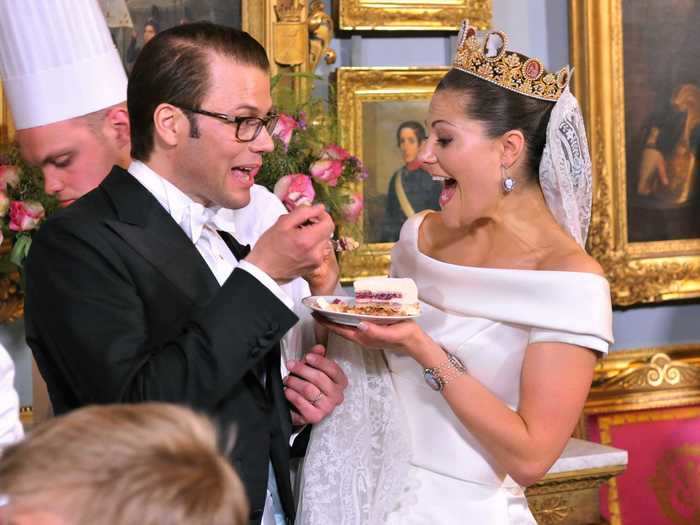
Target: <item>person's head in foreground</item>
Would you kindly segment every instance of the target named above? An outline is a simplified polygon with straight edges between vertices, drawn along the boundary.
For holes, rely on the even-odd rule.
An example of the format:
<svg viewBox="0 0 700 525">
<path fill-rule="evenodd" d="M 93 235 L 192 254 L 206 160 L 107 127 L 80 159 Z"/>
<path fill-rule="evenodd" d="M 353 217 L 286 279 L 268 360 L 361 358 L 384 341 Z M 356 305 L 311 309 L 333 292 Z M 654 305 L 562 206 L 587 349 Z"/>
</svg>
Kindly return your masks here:
<svg viewBox="0 0 700 525">
<path fill-rule="evenodd" d="M 174 27 L 157 34 L 142 51 L 134 65 L 128 84 L 128 106 L 131 123 L 132 157 L 145 163 L 195 201 L 205 206 L 214 205 L 234 209 L 245 207 L 250 199 L 250 189 L 262 163 L 262 154 L 273 149 L 271 134 L 278 119 L 272 111 L 268 60 L 264 48 L 246 32 L 206 22 L 199 22 Z"/>
<path fill-rule="evenodd" d="M 129 124 L 125 101 L 127 78 L 97 0 L 39 0 L 32 2 L 16 2 L 12 0 L 0 0 L 0 33 L 4 34 L 0 47 L 0 73 L 16 128 L 16 139 L 22 155 L 27 162 L 42 169 L 46 193 L 55 195 L 61 205 L 66 206 L 100 184 L 115 163 L 127 168 L 129 161 Z"/>
<path fill-rule="evenodd" d="M 0 459 L 0 525 L 227 525 L 248 523 L 248 506 L 244 489 L 238 477 L 218 448 L 215 428 L 209 420 L 183 407 L 161 403 L 89 406 L 50 420 L 34 429 L 25 440 L 6 449 Z"/>
</svg>

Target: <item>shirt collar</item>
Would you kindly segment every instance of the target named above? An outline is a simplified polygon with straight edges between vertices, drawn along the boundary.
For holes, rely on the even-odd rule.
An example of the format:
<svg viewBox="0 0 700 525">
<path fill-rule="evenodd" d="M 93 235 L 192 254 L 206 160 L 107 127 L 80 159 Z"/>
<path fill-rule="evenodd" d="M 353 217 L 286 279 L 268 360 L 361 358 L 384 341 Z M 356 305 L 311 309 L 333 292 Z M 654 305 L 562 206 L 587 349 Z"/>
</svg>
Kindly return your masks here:
<svg viewBox="0 0 700 525">
<path fill-rule="evenodd" d="M 144 163 L 135 159 L 130 165 L 128 170 L 158 201 L 195 244 L 199 238 L 204 224 L 211 222 L 219 229 L 235 235 L 234 210 L 225 209 L 217 206 L 207 208 L 193 200 L 172 183 L 159 175 L 152 169 Z"/>
</svg>

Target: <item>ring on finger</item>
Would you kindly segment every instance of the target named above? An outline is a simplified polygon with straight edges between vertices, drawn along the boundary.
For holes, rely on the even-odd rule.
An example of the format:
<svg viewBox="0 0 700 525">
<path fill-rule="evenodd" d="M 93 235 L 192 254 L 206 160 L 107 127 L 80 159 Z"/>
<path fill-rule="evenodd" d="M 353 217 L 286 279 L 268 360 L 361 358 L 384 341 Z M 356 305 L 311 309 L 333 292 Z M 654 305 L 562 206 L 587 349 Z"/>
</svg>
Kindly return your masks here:
<svg viewBox="0 0 700 525">
<path fill-rule="evenodd" d="M 320 390 L 319 393 L 309 402 L 313 405 L 316 406 L 317 402 L 320 401 L 323 396 L 323 394 Z"/>
</svg>

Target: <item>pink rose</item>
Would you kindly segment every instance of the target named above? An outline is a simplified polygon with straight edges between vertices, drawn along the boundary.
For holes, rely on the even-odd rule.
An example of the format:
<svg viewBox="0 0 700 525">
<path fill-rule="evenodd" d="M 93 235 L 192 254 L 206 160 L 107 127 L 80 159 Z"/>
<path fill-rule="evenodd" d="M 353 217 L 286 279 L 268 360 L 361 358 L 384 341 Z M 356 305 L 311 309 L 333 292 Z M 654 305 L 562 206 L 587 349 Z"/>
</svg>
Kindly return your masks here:
<svg viewBox="0 0 700 525">
<path fill-rule="evenodd" d="M 304 174 L 298 173 L 284 176 L 278 180 L 274 187 L 274 194 L 282 201 L 286 208 L 290 211 L 301 205 L 311 205 L 315 197 L 315 191 L 310 177 Z"/>
<path fill-rule="evenodd" d="M 311 165 L 309 170 L 312 177 L 321 182 L 333 187 L 337 185 L 338 180 L 342 173 L 343 166 L 343 162 L 339 160 L 329 159 L 322 159 L 315 162 Z"/>
<path fill-rule="evenodd" d="M 19 174 L 18 170 L 16 166 L 8 165 L 0 165 L 0 190 L 5 191 L 8 185 L 14 188 L 19 184 Z"/>
<path fill-rule="evenodd" d="M 350 197 L 348 202 L 342 206 L 342 215 L 345 221 L 352 223 L 354 223 L 358 220 L 362 213 L 364 207 L 363 198 L 362 194 L 358 193 L 353 193 Z"/>
<path fill-rule="evenodd" d="M 341 147 L 334 144 L 332 144 L 327 146 L 322 150 L 321 155 L 321 159 L 332 159 L 337 160 L 344 161 L 350 158 L 350 153 Z"/>
<path fill-rule="evenodd" d="M 10 200 L 5 191 L 0 190 L 0 217 L 4 217 L 7 213 L 10 207 Z"/>
<path fill-rule="evenodd" d="M 294 129 L 299 128 L 299 123 L 291 116 L 281 113 L 278 121 L 272 135 L 280 139 L 286 147 L 288 147 L 292 137 Z"/>
<path fill-rule="evenodd" d="M 10 205 L 10 221 L 9 228 L 14 231 L 28 231 L 36 228 L 39 223 L 45 216 L 45 211 L 41 203 L 34 201 L 12 201 Z"/>
</svg>

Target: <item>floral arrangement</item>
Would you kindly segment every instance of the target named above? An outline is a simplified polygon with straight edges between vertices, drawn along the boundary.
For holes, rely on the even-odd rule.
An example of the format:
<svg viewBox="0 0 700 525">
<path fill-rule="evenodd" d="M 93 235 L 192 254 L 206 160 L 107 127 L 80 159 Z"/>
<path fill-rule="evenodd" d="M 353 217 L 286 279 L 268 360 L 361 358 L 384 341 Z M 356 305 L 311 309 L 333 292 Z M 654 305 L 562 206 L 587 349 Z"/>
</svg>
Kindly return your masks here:
<svg viewBox="0 0 700 525">
<path fill-rule="evenodd" d="M 323 202 L 336 224 L 343 223 L 343 232 L 351 232 L 363 213 L 363 195 L 357 189 L 358 183 L 366 178 L 368 174 L 361 161 L 337 144 L 337 129 L 335 115 L 327 108 L 335 106 L 319 100 L 311 100 L 300 104 L 293 101 L 281 102 L 279 95 L 277 99 L 281 117 L 273 134 L 275 147 L 272 152 L 264 154 L 262 167 L 255 181 L 265 186 L 277 195 L 289 211 L 299 206 Z M 338 239 L 336 246 L 341 251 L 357 248 L 358 244 L 349 234 Z"/>
<path fill-rule="evenodd" d="M 46 195 L 43 190 L 43 177 L 39 169 L 30 167 L 23 161 L 15 144 L 0 145 L 0 219 L 1 223 L 0 238 L 4 248 L 0 252 L 0 274 L 14 273 L 21 268 L 30 246 L 32 233 L 37 229 L 44 218 L 56 209 L 58 203 L 51 197 Z"/>
</svg>

